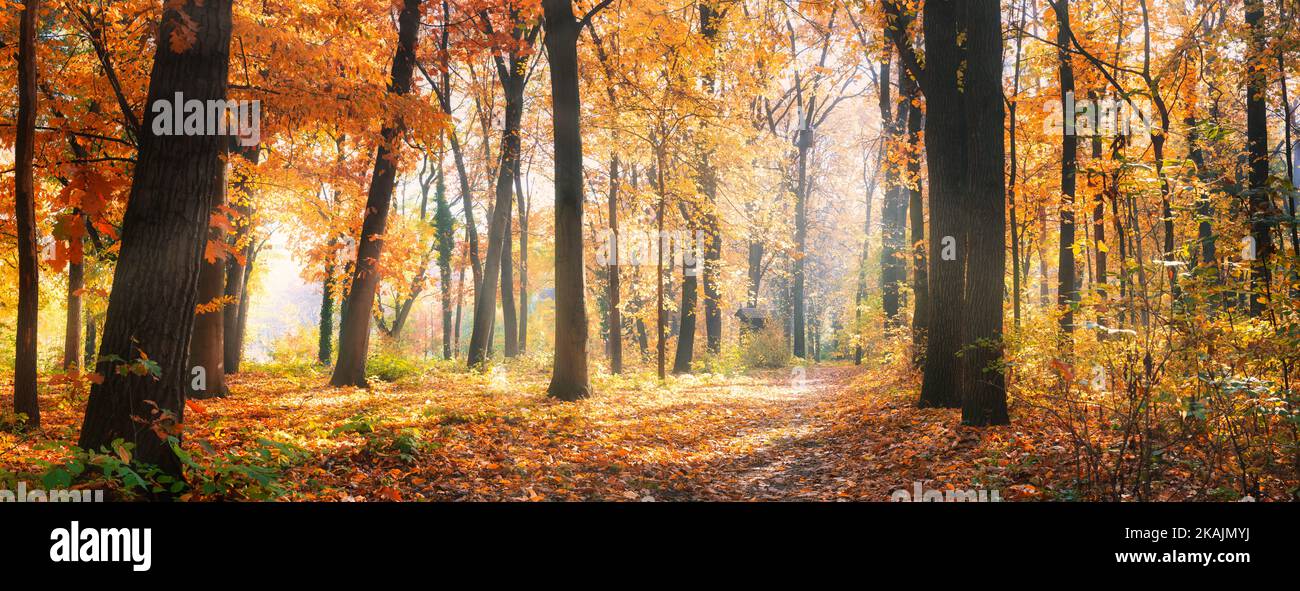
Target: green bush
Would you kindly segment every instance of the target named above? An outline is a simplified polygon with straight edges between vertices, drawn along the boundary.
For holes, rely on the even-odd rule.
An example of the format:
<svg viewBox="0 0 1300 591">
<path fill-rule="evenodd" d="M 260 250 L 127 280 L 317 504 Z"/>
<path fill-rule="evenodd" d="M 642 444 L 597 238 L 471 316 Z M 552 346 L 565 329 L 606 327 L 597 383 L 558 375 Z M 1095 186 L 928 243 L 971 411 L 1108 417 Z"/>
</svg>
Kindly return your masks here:
<svg viewBox="0 0 1300 591">
<path fill-rule="evenodd" d="M 378 352 L 367 360 L 367 378 L 391 383 L 400 381 L 419 373 L 421 369 L 418 363 L 396 353 Z"/>
</svg>

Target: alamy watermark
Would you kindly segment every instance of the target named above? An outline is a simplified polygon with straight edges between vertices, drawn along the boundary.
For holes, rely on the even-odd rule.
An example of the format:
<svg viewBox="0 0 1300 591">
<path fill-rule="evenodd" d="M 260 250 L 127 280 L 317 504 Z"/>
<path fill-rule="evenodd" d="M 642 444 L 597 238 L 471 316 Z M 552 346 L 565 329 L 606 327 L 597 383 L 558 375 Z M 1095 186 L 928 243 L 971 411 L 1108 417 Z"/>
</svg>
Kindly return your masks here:
<svg viewBox="0 0 1300 591">
<path fill-rule="evenodd" d="M 1066 92 L 1063 101 L 1054 101 L 1044 104 L 1043 112 L 1047 114 L 1043 123 L 1043 132 L 1049 134 L 1059 133 L 1068 136 L 1094 137 L 1132 136 L 1135 126 L 1148 133 L 1153 129 L 1152 107 L 1149 100 L 1136 98 L 1128 99 L 1111 96 L 1090 96 L 1085 99 L 1076 99 L 1074 92 Z"/>
<path fill-rule="evenodd" d="M 26 481 L 18 481 L 16 490 L 0 489 L 0 502 L 79 502 L 83 503 L 90 502 L 104 502 L 104 490 L 82 490 L 60 489 L 47 490 L 36 488 L 28 490 Z"/>
<path fill-rule="evenodd" d="M 603 230 L 597 238 L 598 249 L 596 255 L 597 263 L 603 266 L 657 266 L 661 250 L 665 267 L 682 267 L 686 276 L 697 277 L 703 272 L 703 253 L 706 233 L 702 230 L 690 231 L 668 231 L 660 232 L 641 230 L 622 231 L 617 234 L 610 230 Z"/>
<path fill-rule="evenodd" d="M 177 92 L 171 100 L 164 99 L 156 100 L 150 108 L 153 115 L 151 127 L 154 134 L 160 136 L 235 136 L 241 146 L 249 147 L 258 145 L 260 141 L 260 120 L 261 108 L 259 100 L 211 100 L 185 99 L 183 93 Z"/>
<path fill-rule="evenodd" d="M 973 489 L 969 490 L 959 489 L 925 489 L 922 483 L 918 481 L 913 483 L 913 488 L 910 492 L 906 489 L 896 489 L 890 496 L 891 502 L 1001 502 L 1000 490 Z"/>
</svg>

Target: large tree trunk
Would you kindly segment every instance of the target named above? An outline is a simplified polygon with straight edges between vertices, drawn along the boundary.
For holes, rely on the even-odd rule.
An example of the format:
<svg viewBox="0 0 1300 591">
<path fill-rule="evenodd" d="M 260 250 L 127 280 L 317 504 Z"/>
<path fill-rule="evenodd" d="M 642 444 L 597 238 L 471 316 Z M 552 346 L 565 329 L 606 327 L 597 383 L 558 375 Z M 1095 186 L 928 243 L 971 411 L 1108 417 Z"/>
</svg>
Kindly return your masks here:
<svg viewBox="0 0 1300 591">
<path fill-rule="evenodd" d="M 961 336 L 965 300 L 964 283 L 968 245 L 964 221 L 969 212 L 962 211 L 962 201 L 966 186 L 966 120 L 961 108 L 957 77 L 962 57 L 957 44 L 956 8 L 951 0 L 936 0 L 926 4 L 924 15 L 926 57 L 924 90 L 928 112 L 925 139 L 930 186 L 929 207 L 931 228 L 930 239 L 930 316 L 923 380 L 919 403 L 923 407 L 959 407 L 959 392 Z"/>
<path fill-rule="evenodd" d="M 548 390 L 550 396 L 563 400 L 576 400 L 590 395 L 588 371 L 588 326 L 585 302 L 583 236 L 583 172 L 581 132 L 581 107 L 577 47 L 579 24 L 573 13 L 572 0 L 543 0 L 546 49 L 550 65 L 553 106 L 555 209 L 555 261 L 556 313 L 554 371 Z"/>
<path fill-rule="evenodd" d="M 1249 160 L 1249 199 L 1251 222 L 1251 235 L 1254 245 L 1254 258 L 1251 264 L 1251 288 L 1249 312 L 1252 317 L 1258 317 L 1263 313 L 1269 293 L 1271 278 L 1269 263 L 1273 250 L 1271 225 L 1266 219 L 1272 215 L 1272 203 L 1268 193 L 1269 157 L 1267 110 L 1266 104 L 1267 68 L 1264 62 L 1268 39 L 1262 20 L 1264 11 L 1262 0 L 1246 0 L 1245 18 L 1248 29 L 1248 59 L 1246 97 L 1247 137 Z"/>
<path fill-rule="evenodd" d="M 79 442 L 83 449 L 98 450 L 119 438 L 135 445 L 134 456 L 138 462 L 156 465 L 172 474 L 180 474 L 181 465 L 164 433 L 179 439 L 178 425 L 183 421 L 185 389 L 189 380 L 188 355 L 210 211 L 222 194 L 228 138 L 219 136 L 155 135 L 154 125 L 146 125 L 141 141 L 130 195 L 124 218 L 119 259 L 114 275 L 97 370 L 103 381 L 92 386 Z M 190 23 L 195 34 L 192 46 L 183 52 L 173 51 L 168 43 L 157 44 L 146 104 L 170 99 L 178 92 L 188 100 L 226 100 L 232 9 L 232 0 L 190 0 L 164 6 L 157 39 L 170 39 Z M 141 367 L 143 375 L 125 370 Z"/>
<path fill-rule="evenodd" d="M 968 425 L 1000 425 L 1009 423 L 1002 358 L 1003 306 L 1005 291 L 1005 111 L 1002 84 L 1003 57 L 1000 7 L 996 2 L 967 2 L 959 10 L 966 34 L 965 77 L 962 91 L 964 116 L 968 124 L 967 142 L 968 190 L 963 214 L 967 215 L 969 251 L 962 342 L 970 348 L 962 355 L 962 422 Z"/>
<path fill-rule="evenodd" d="M 351 284 L 346 302 L 347 312 L 341 324 L 339 334 L 339 355 L 330 384 L 334 386 L 366 386 L 366 367 L 371 315 L 379 280 L 378 262 L 383 248 L 383 242 L 398 163 L 397 142 L 406 126 L 399 118 L 384 125 L 375 161 Z M 399 19 L 399 42 L 392 64 L 389 93 L 395 95 L 409 94 L 411 87 L 420 18 L 420 0 L 405 0 Z"/>
<path fill-rule="evenodd" d="M 19 102 L 15 149 L 15 214 L 17 234 L 17 254 L 19 263 L 18 308 L 16 331 L 14 386 L 14 408 L 16 413 L 26 414 L 29 426 L 39 427 L 40 421 L 37 387 L 37 337 L 39 306 L 39 274 L 36 232 L 34 171 L 34 149 L 37 101 L 37 73 L 35 57 L 35 32 L 39 10 L 39 0 L 26 0 L 20 23 L 18 56 Z"/>
<path fill-rule="evenodd" d="M 1058 74 L 1061 87 L 1064 124 L 1062 138 L 1061 185 L 1062 203 L 1059 211 L 1060 221 L 1059 233 L 1057 305 L 1061 308 L 1060 329 L 1068 340 L 1074 329 L 1074 308 L 1078 305 L 1079 297 L 1074 248 L 1076 227 L 1074 211 L 1077 173 L 1077 150 L 1078 138 L 1073 130 L 1075 85 L 1070 53 L 1068 49 L 1072 35 L 1069 17 L 1069 0 L 1059 0 L 1053 4 L 1057 18 Z"/>
</svg>

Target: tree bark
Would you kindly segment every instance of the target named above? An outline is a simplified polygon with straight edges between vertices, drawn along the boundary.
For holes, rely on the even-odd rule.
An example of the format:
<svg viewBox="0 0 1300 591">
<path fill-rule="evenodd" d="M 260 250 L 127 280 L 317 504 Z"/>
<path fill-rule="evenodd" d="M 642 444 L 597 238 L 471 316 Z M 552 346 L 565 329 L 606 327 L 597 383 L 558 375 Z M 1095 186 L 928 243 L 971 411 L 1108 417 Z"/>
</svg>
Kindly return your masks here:
<svg viewBox="0 0 1300 591">
<path fill-rule="evenodd" d="M 807 201 L 808 184 L 807 180 L 808 153 L 812 143 L 813 133 L 812 129 L 801 129 L 798 133 L 797 179 L 795 213 L 795 255 L 793 263 L 793 281 L 791 298 L 792 316 L 793 356 L 803 359 L 807 359 L 805 292 L 805 262 L 807 242 Z M 801 128 L 808 127 L 805 122 L 800 122 Z"/>
<path fill-rule="evenodd" d="M 183 421 L 189 347 L 210 212 L 224 190 L 224 164 L 229 138 L 218 136 L 158 135 L 150 124 L 143 133 L 123 225 L 120 251 L 110 296 L 97 370 L 103 381 L 92 386 L 78 446 L 97 451 L 119 438 L 134 445 L 135 460 L 154 465 L 171 474 L 180 474 L 181 466 L 165 433 L 179 440 L 177 425 Z M 193 45 L 183 52 L 173 51 L 168 43 L 157 44 L 149 87 L 147 105 L 181 94 L 188 100 L 225 100 L 229 67 L 232 0 L 190 0 L 163 7 L 157 39 L 169 39 L 188 23 L 193 23 Z M 129 370 L 136 367 L 145 369 L 143 376 Z M 151 363 L 156 363 L 157 373 L 149 376 Z"/>
<path fill-rule="evenodd" d="M 882 81 L 881 104 L 881 120 L 887 131 L 886 140 L 893 155 L 886 158 L 885 191 L 882 209 L 881 292 L 886 328 L 893 328 L 900 325 L 901 299 L 901 285 L 906 282 L 906 268 L 905 249 L 907 212 L 910 202 L 910 192 L 906 191 L 905 180 L 900 168 L 904 160 L 899 156 L 904 150 L 902 142 L 911 108 L 911 97 L 900 92 L 907 78 L 906 68 L 898 68 L 898 83 L 900 91 L 896 108 L 891 114 L 887 79 Z M 882 72 L 886 72 L 886 65 L 882 65 Z"/>
<path fill-rule="evenodd" d="M 528 219 L 529 209 L 526 196 L 523 190 L 520 159 L 516 159 L 515 183 L 516 187 L 516 202 L 518 210 L 519 230 L 519 296 L 518 345 L 518 351 L 520 355 L 527 354 L 529 293 L 528 288 Z"/>
<path fill-rule="evenodd" d="M 1073 95 L 1075 86 L 1071 55 L 1068 49 L 1072 35 L 1069 14 L 1069 0 L 1057 0 L 1053 5 L 1057 18 L 1058 73 L 1062 96 L 1063 118 L 1061 180 L 1062 205 L 1059 211 L 1060 221 L 1059 233 L 1057 306 L 1061 308 L 1060 329 L 1064 339 L 1071 339 L 1074 328 L 1074 310 L 1080 301 L 1077 281 L 1074 248 L 1076 230 L 1074 209 L 1077 180 L 1077 150 L 1078 138 L 1073 128 L 1075 112 Z"/>
<path fill-rule="evenodd" d="M 512 204 L 507 204 L 505 217 L 506 221 L 505 230 L 503 234 L 503 258 L 501 266 L 501 290 L 503 317 L 504 339 L 504 357 L 511 358 L 518 356 L 518 337 L 517 314 L 514 287 L 513 225 L 512 220 L 513 215 Z M 507 164 L 502 165 L 514 168 L 513 163 Z M 513 193 L 513 180 L 509 186 Z"/>
<path fill-rule="evenodd" d="M 977 426 L 1009 424 L 1002 357 L 1003 305 L 1005 290 L 1005 110 L 1002 85 L 1003 56 L 1000 8 L 996 2 L 963 2 L 959 10 L 966 34 L 966 44 L 963 109 L 969 132 L 963 139 L 967 142 L 968 190 L 964 212 L 969 224 L 969 252 L 962 341 L 969 349 L 962 354 L 962 420 L 964 424 Z"/>
<path fill-rule="evenodd" d="M 920 147 L 923 124 L 923 111 L 914 106 L 908 109 L 907 134 L 908 151 L 907 166 L 909 180 L 908 197 L 908 209 L 913 266 L 912 286 L 914 306 L 912 327 L 913 347 L 913 366 L 921 367 L 929 318 L 929 290 L 926 253 L 925 216 L 921 186 L 921 160 Z M 911 77 L 905 77 L 902 92 L 914 100 L 919 99 L 919 90 Z"/>
<path fill-rule="evenodd" d="M 722 264 L 722 231 L 717 209 L 718 191 L 717 173 L 710 159 L 710 150 L 703 154 L 702 171 L 702 191 L 706 202 L 703 222 L 706 239 L 705 250 L 703 254 L 703 272 L 704 308 L 707 350 L 715 355 L 721 352 L 722 328 L 721 292 L 719 284 Z M 722 16 L 713 0 L 705 0 L 699 5 L 701 33 L 712 48 L 719 35 Z M 712 71 L 704 76 L 706 88 L 713 94 L 716 85 Z"/>
<path fill-rule="evenodd" d="M 622 324 L 620 305 L 620 272 L 619 249 L 620 241 L 618 221 L 618 201 L 620 177 L 620 161 L 618 153 L 611 154 L 609 179 L 610 183 L 607 203 L 610 228 L 613 246 L 608 267 L 607 297 L 609 309 L 609 343 L 610 371 L 614 374 L 621 374 L 623 369 Z"/>
<path fill-rule="evenodd" d="M 318 352 L 317 359 L 320 365 L 329 366 L 332 360 L 334 316 L 334 277 L 335 271 L 333 261 L 331 260 L 326 263 L 324 270 L 325 274 L 322 284 L 322 296 L 320 305 L 318 339 Z M 331 239 L 331 245 L 335 242 Z"/>
<path fill-rule="evenodd" d="M 1269 156 L 1267 111 L 1266 102 L 1267 72 L 1264 64 L 1267 41 L 1263 20 L 1264 10 L 1262 0 L 1246 0 L 1245 20 L 1248 28 L 1248 57 L 1246 97 L 1247 137 L 1249 160 L 1249 207 L 1251 219 L 1251 236 L 1254 242 L 1254 258 L 1251 264 L 1251 288 L 1249 312 L 1252 317 L 1258 317 L 1264 312 L 1271 282 L 1271 270 L 1269 263 L 1273 250 L 1271 225 L 1266 219 L 1272 215 L 1272 204 L 1268 192 Z"/>
<path fill-rule="evenodd" d="M 85 285 L 85 270 L 84 253 L 76 256 L 83 257 L 82 262 L 74 263 L 69 263 L 67 305 L 65 321 L 65 332 L 63 362 L 63 366 L 66 371 L 79 373 L 82 368 L 82 326 L 83 292 Z M 83 246 L 79 239 L 73 241 L 73 247 L 79 249 Z"/>
<path fill-rule="evenodd" d="M 690 270 L 686 262 L 687 256 L 683 256 L 683 277 L 680 312 L 680 331 L 678 337 L 672 372 L 676 374 L 690 373 L 693 359 L 694 345 L 694 339 L 696 332 L 698 289 L 699 276 Z M 691 253 L 691 256 L 699 257 L 701 253 Z M 683 207 L 683 215 L 686 213 Z"/>
<path fill-rule="evenodd" d="M 225 302 L 226 256 L 222 255 L 214 260 L 204 259 L 199 275 L 197 302 L 208 310 L 196 311 L 190 349 L 190 367 L 186 374 L 191 377 L 187 391 L 187 397 L 201 400 L 228 396 L 228 391 L 225 380 L 223 317 L 229 314 L 237 319 L 239 301 Z M 226 240 L 219 228 L 210 225 L 207 236 L 209 242 Z M 224 202 L 225 178 L 223 169 L 222 190 L 211 211 L 215 213 Z M 201 371 L 200 380 L 194 375 Z"/>
<path fill-rule="evenodd" d="M 505 279 L 510 272 L 502 267 L 510 265 L 510 258 L 506 252 L 509 240 L 515 161 L 519 156 L 520 148 L 519 130 L 521 125 L 526 77 L 526 58 L 516 49 L 510 49 L 506 59 L 497 58 L 498 77 L 505 95 L 505 124 L 502 133 L 501 152 L 496 172 L 495 201 L 491 210 L 488 235 L 488 247 L 482 282 L 475 294 L 471 336 L 468 354 L 468 366 L 481 367 L 491 354 L 492 333 L 495 327 L 497 290 L 499 284 L 505 292 Z M 515 42 L 525 47 L 531 46 L 533 33 L 524 33 L 522 23 L 516 23 L 512 36 Z M 506 352 L 515 352 L 515 345 L 510 342 L 513 337 L 508 330 L 514 328 L 513 312 L 506 312 L 509 322 L 504 339 Z M 503 305 L 507 303 L 503 293 Z"/>
<path fill-rule="evenodd" d="M 383 126 L 367 200 L 361 235 L 358 241 L 356 261 L 346 304 L 348 312 L 342 320 L 339 333 L 339 355 L 330 383 L 334 386 L 366 387 L 366 370 L 371 314 L 380 277 L 378 268 L 398 164 L 397 142 L 406 125 L 399 118 Z M 392 64 L 389 94 L 406 95 L 411 89 L 420 17 L 420 0 L 405 0 L 399 18 L 399 40 Z"/>
<path fill-rule="evenodd" d="M 39 11 L 39 0 L 26 0 L 19 27 L 18 68 L 19 113 L 16 122 L 15 163 L 15 211 L 19 272 L 14 381 L 14 409 L 16 413 L 26 414 L 28 426 L 39 427 L 40 419 L 37 386 L 37 338 L 39 307 L 39 276 L 35 206 L 34 155 L 36 112 L 38 107 L 35 33 Z"/>
<path fill-rule="evenodd" d="M 967 188 L 965 175 L 967 122 L 962 108 L 957 76 L 962 55 L 958 48 L 957 8 L 951 0 L 938 0 L 926 4 L 923 21 L 926 53 L 924 89 L 928 111 L 925 139 L 930 186 L 929 207 L 931 228 L 930 241 L 930 314 L 920 406 L 956 408 L 960 405 L 959 383 L 961 363 L 958 354 L 961 349 L 965 301 L 964 285 L 968 243 L 964 221 L 969 212 L 962 212 L 963 196 Z"/>
<path fill-rule="evenodd" d="M 591 394 L 588 373 L 588 326 L 585 302 L 583 243 L 583 172 L 581 130 L 581 107 L 577 47 L 579 23 L 574 16 L 572 0 L 543 0 L 546 49 L 551 69 L 553 108 L 555 207 L 555 260 L 556 316 L 554 370 L 548 392 L 550 396 L 563 400 L 577 400 Z"/>
</svg>

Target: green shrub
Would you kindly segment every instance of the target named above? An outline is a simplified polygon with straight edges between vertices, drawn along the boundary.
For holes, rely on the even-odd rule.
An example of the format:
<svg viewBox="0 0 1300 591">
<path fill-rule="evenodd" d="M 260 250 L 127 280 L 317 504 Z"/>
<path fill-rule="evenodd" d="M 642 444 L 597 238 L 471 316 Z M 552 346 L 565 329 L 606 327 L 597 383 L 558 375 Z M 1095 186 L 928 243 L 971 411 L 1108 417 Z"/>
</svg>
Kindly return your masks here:
<svg viewBox="0 0 1300 591">
<path fill-rule="evenodd" d="M 421 369 L 418 363 L 398 354 L 386 352 L 378 352 L 367 360 L 367 378 L 392 383 L 402 380 L 420 373 Z"/>
</svg>

